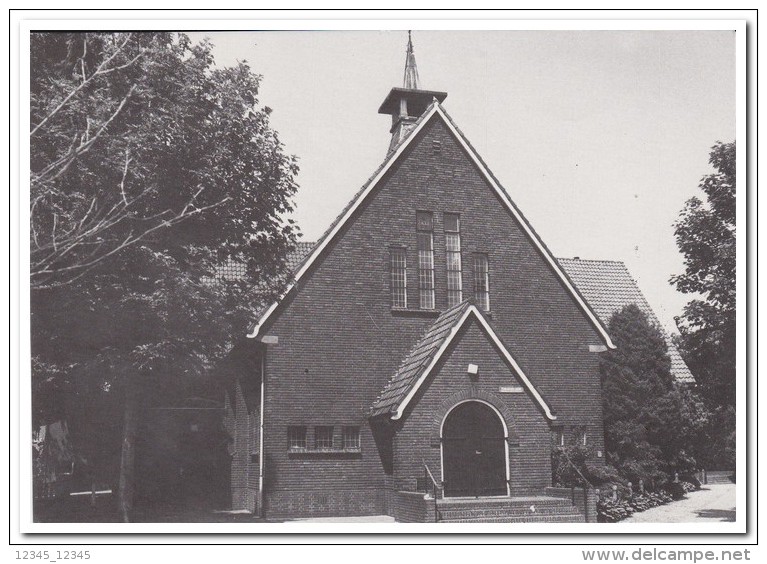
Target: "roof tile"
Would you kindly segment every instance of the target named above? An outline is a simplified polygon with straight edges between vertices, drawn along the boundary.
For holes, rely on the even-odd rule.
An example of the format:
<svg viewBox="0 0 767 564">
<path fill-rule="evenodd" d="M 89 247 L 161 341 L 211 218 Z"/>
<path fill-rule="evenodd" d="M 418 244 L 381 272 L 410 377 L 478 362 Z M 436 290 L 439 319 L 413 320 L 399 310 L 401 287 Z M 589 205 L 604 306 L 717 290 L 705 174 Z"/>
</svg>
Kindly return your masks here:
<svg viewBox="0 0 767 564">
<path fill-rule="evenodd" d="M 442 313 L 404 359 L 397 371 L 373 403 L 370 416 L 373 417 L 394 412 L 416 382 L 430 364 L 431 360 L 450 334 L 452 329 L 471 305 L 467 300 L 450 308 Z"/>
<path fill-rule="evenodd" d="M 694 383 L 695 379 L 668 334 L 662 327 L 653 311 L 623 262 L 617 261 L 558 258 L 559 263 L 605 326 L 608 326 L 612 315 L 627 305 L 635 304 L 647 317 L 649 321 L 660 329 L 665 337 L 671 362 L 671 372 L 677 382 L 686 383 Z"/>
</svg>

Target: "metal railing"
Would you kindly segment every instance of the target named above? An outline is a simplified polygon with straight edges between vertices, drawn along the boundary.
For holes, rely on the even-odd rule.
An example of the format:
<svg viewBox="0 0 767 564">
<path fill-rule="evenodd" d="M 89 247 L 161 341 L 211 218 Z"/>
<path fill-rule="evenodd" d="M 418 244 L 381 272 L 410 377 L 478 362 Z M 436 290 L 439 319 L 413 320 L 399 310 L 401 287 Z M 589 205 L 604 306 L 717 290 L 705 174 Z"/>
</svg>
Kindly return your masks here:
<svg viewBox="0 0 767 564">
<path fill-rule="evenodd" d="M 578 475 L 582 481 L 584 486 L 590 489 L 594 489 L 594 486 L 590 482 L 583 474 L 580 470 L 572 461 L 563 447 L 559 451 L 567 462 L 575 471 Z"/>
<path fill-rule="evenodd" d="M 424 480 L 427 495 L 431 496 L 434 504 L 434 521 L 435 523 L 440 521 L 440 513 L 437 504 L 437 500 L 443 498 L 443 489 L 441 484 L 437 482 L 425 461 L 422 460 L 424 469 Z"/>
<path fill-rule="evenodd" d="M 424 472 L 424 482 L 427 494 L 431 495 L 434 500 L 443 498 L 443 493 L 441 484 L 435 479 L 431 471 L 425 461 L 423 462 Z"/>
</svg>

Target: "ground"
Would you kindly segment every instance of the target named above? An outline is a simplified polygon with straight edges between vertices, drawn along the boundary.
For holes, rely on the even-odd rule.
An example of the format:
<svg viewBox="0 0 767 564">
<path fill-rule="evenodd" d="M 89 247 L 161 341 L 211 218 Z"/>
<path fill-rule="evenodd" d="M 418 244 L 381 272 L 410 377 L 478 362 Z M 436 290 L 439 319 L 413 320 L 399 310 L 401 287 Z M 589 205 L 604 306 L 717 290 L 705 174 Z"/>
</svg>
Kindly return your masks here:
<svg viewBox="0 0 767 564">
<path fill-rule="evenodd" d="M 713 522 L 734 522 L 736 514 L 736 484 L 712 484 L 703 486 L 701 490 L 687 494 L 686 499 L 660 506 L 635 514 L 620 523 L 690 523 Z"/>
<path fill-rule="evenodd" d="M 689 493 L 685 499 L 638 513 L 620 523 L 689 523 L 712 522 L 734 522 L 736 513 L 735 484 L 705 485 L 700 491 Z M 84 497 L 39 503 L 35 507 L 35 522 L 120 522 L 114 498 L 99 497 L 96 508 L 92 508 Z M 225 511 L 216 511 L 195 506 L 173 505 L 158 505 L 150 509 L 137 507 L 134 517 L 135 522 L 210 522 L 255 523 L 265 521 L 247 513 Z M 297 519 L 291 521 L 336 523 L 353 522 L 392 522 L 393 518 L 384 515 L 380 516 L 335 518 Z"/>
</svg>

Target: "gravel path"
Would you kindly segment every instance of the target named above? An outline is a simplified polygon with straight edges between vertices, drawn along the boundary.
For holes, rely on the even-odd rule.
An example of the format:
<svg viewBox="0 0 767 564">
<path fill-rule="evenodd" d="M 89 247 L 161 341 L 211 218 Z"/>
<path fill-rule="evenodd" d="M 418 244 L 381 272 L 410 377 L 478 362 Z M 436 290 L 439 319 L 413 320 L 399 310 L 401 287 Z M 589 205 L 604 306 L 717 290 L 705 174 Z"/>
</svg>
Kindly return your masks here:
<svg viewBox="0 0 767 564">
<path fill-rule="evenodd" d="M 687 498 L 635 514 L 620 523 L 670 523 L 735 522 L 736 484 L 712 484 L 703 486 L 701 490 L 687 494 Z"/>
</svg>

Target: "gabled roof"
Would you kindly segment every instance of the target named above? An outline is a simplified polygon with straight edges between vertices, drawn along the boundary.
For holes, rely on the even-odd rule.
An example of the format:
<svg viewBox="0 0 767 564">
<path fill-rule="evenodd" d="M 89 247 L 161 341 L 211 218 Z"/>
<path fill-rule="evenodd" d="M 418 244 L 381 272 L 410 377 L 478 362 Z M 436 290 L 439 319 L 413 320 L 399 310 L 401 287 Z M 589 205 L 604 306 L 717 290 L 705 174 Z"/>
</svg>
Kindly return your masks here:
<svg viewBox="0 0 767 564">
<path fill-rule="evenodd" d="M 470 318 L 475 318 L 502 355 L 516 373 L 525 386 L 550 420 L 555 420 L 556 416 L 537 390 L 521 369 L 482 314 L 475 306 L 465 301 L 443 312 L 404 359 L 397 371 L 373 403 L 370 416 L 390 415 L 395 420 L 401 418 L 407 406 L 447 349 L 459 331 Z"/>
<path fill-rule="evenodd" d="M 586 315 L 597 332 L 609 348 L 615 348 L 603 324 L 565 274 L 555 258 L 511 199 L 473 147 L 455 125 L 444 109 L 435 99 L 415 123 L 412 130 L 395 149 L 391 151 L 380 167 L 364 185 L 320 239 L 309 255 L 296 271 L 294 282 L 287 287 L 281 298 L 266 309 L 248 335 L 249 338 L 255 338 L 263 324 L 267 322 L 282 300 L 310 268 L 314 262 L 352 216 L 356 210 L 366 199 L 391 167 L 403 154 L 409 145 L 430 119 L 435 116 L 443 121 L 508 209 L 518 222 L 570 294 Z"/>
<path fill-rule="evenodd" d="M 316 244 L 315 242 L 297 242 L 294 250 L 289 253 L 286 258 L 286 266 L 290 272 L 296 272 Z"/>
<path fill-rule="evenodd" d="M 605 325 L 609 325 L 611 317 L 625 306 L 634 304 L 647 316 L 648 320 L 663 332 L 668 348 L 668 353 L 671 360 L 671 372 L 677 382 L 686 383 L 694 383 L 695 379 L 668 334 L 664 331 L 655 314 L 623 262 L 618 261 L 571 259 L 560 258 L 558 260 L 567 274 L 573 281 Z"/>
<path fill-rule="evenodd" d="M 215 272 L 214 276 L 203 278 L 203 283 L 211 285 L 225 281 L 234 281 L 246 279 L 247 273 L 247 266 L 245 262 L 239 261 L 229 257 L 222 263 L 217 266 Z M 315 244 L 314 242 L 296 242 L 295 247 L 286 255 L 286 268 L 289 273 L 295 272 L 300 265 L 305 259 Z"/>
</svg>

